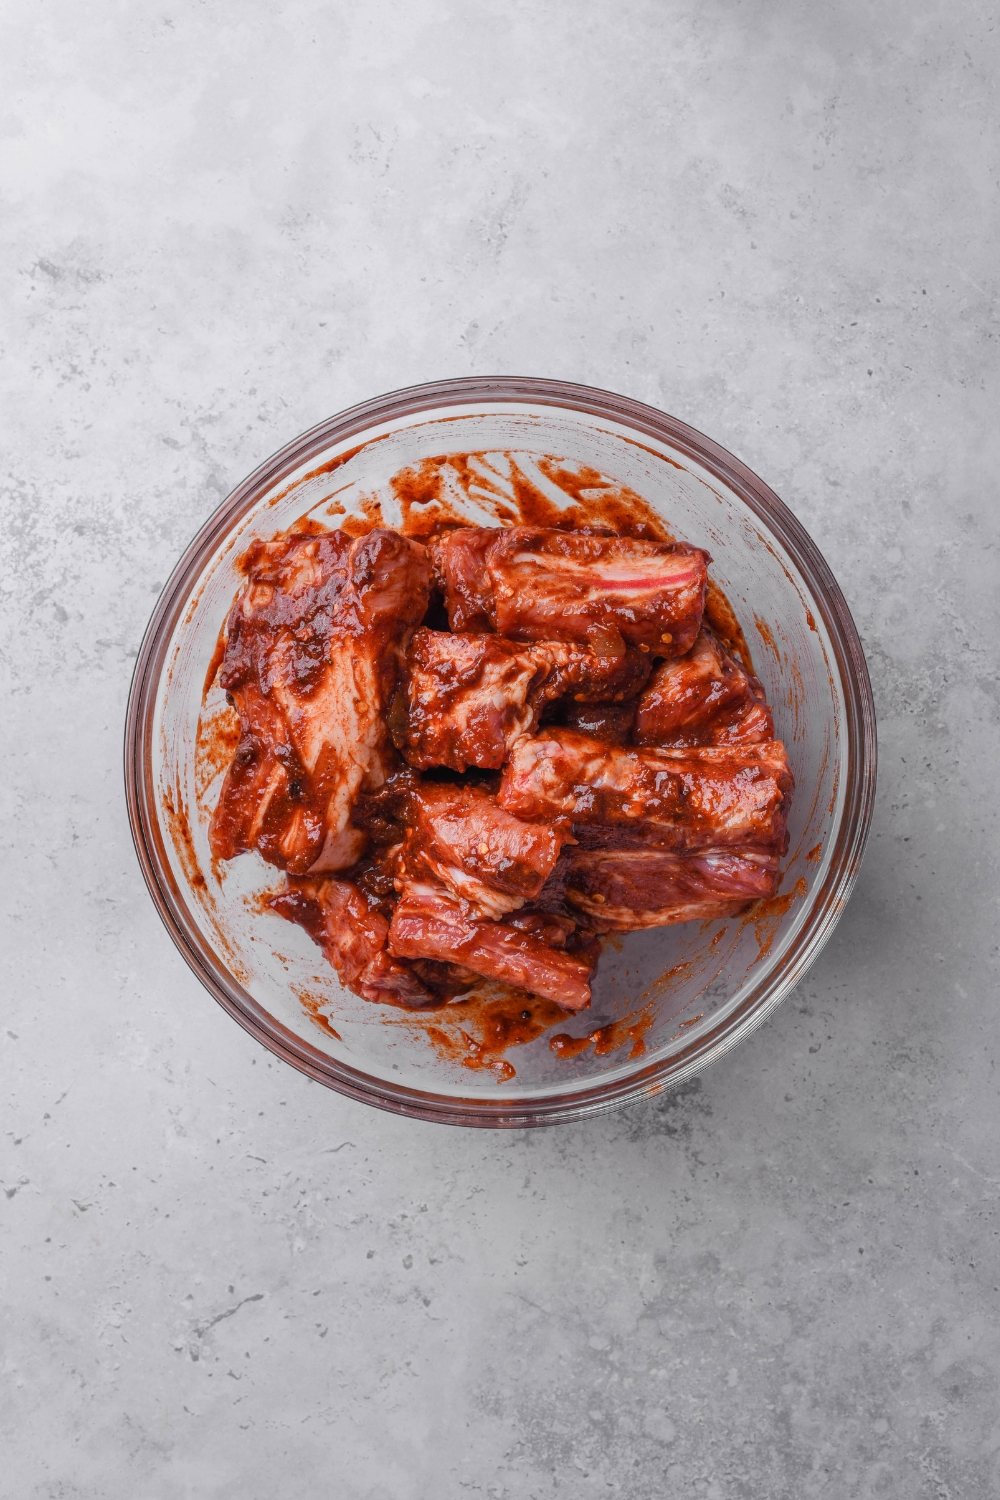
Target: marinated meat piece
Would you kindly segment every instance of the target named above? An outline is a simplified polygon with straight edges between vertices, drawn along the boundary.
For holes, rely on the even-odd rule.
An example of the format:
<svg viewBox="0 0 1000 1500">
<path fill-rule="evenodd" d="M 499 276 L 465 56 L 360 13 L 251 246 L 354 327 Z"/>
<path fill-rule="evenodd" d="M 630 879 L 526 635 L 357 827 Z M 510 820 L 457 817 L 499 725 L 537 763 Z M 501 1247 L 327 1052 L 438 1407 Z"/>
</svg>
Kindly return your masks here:
<svg viewBox="0 0 1000 1500">
<path fill-rule="evenodd" d="M 626 649 L 619 638 L 618 648 L 598 651 L 573 643 L 547 641 L 528 646 L 494 634 L 457 634 L 421 629 L 414 634 L 408 656 L 408 673 L 405 694 L 393 704 L 392 725 L 396 744 L 411 764 L 423 770 L 438 765 L 461 771 L 471 765 L 486 769 L 500 769 L 513 746 L 536 727 L 538 714 L 545 704 L 567 695 L 575 702 L 599 700 L 616 702 L 638 694 L 648 677 L 651 663 L 640 652 Z"/>
<path fill-rule="evenodd" d="M 495 919 L 519 908 L 540 893 L 556 862 L 564 837 L 545 824 L 523 822 L 501 809 L 495 798 L 477 787 L 425 783 L 413 794 L 410 804 L 411 827 L 398 864 L 399 879 L 424 878 L 429 870 L 456 896 L 472 905 L 475 914 Z"/>
<path fill-rule="evenodd" d="M 569 1010 L 580 1010 L 589 1003 L 591 963 L 548 945 L 533 933 L 503 922 L 477 920 L 465 914 L 461 905 L 441 886 L 427 882 L 407 884 L 389 928 L 388 951 L 397 958 L 440 960 L 458 964 L 480 975 L 518 987 L 551 1000 Z"/>
<path fill-rule="evenodd" d="M 567 696 L 575 703 L 619 704 L 636 697 L 648 681 L 652 667 L 652 658 L 635 648 L 626 647 L 618 632 L 595 632 L 588 646 L 558 641 L 540 641 L 526 649 L 533 658 L 547 667 L 547 675 L 535 697 L 539 705 Z"/>
<path fill-rule="evenodd" d="M 393 846 L 373 850 L 341 877 L 356 886 L 370 910 L 380 912 L 389 921 L 398 896 L 398 864 L 403 846 L 402 838 Z"/>
<path fill-rule="evenodd" d="M 425 985 L 430 992 L 438 996 L 440 1004 L 444 1005 L 457 996 L 467 993 L 478 984 L 480 976 L 460 965 L 426 959 L 403 960 L 410 972 L 416 975 Z"/>
<path fill-rule="evenodd" d="M 274 700 L 263 695 L 252 681 L 240 686 L 238 700 L 241 736 L 210 824 L 210 843 L 215 858 L 228 859 L 241 851 L 256 847 L 269 862 L 288 868 L 308 868 L 311 850 L 323 842 L 323 815 L 300 796 L 308 779 L 294 748 L 286 719 Z"/>
<path fill-rule="evenodd" d="M 600 930 L 623 931 L 735 915 L 749 902 L 774 894 L 777 879 L 778 855 L 749 849 L 721 848 L 684 852 L 656 849 L 590 851 L 573 848 L 562 855 L 560 874 L 568 903 L 586 914 Z"/>
<path fill-rule="evenodd" d="M 317 942 L 347 988 L 365 999 L 410 1008 L 423 1008 L 440 1003 L 407 966 L 394 960 L 384 951 L 390 924 L 380 912 L 371 909 L 355 885 L 348 881 L 310 877 L 289 877 L 285 891 L 269 898 L 267 905 L 279 915 L 304 927 Z"/>
<path fill-rule="evenodd" d="M 270 862 L 295 873 L 344 869 L 357 861 L 365 846 L 365 834 L 350 824 L 351 807 L 363 786 L 376 787 L 383 781 L 393 753 L 384 721 L 410 632 L 426 612 L 431 572 L 424 548 L 390 531 L 378 529 L 357 540 L 343 533 L 309 529 L 254 543 L 242 563 L 248 578 L 230 613 L 220 681 L 240 715 L 242 735 L 212 820 L 210 835 L 214 857 L 225 860 L 254 847 Z"/>
<path fill-rule="evenodd" d="M 487 627 L 520 639 L 586 641 L 596 631 L 618 631 L 627 644 L 662 657 L 681 655 L 690 648 L 701 624 L 706 592 L 708 554 L 685 544 L 523 526 L 496 530 L 472 528 L 449 532 L 430 545 L 435 572 L 444 593 L 452 630 Z"/>
<path fill-rule="evenodd" d="M 703 629 L 688 654 L 660 664 L 638 702 L 634 734 L 635 743 L 669 747 L 758 743 L 773 739 L 773 720 L 760 682 L 732 655 L 710 631 Z"/>
<path fill-rule="evenodd" d="M 627 644 L 666 657 L 684 653 L 693 642 L 701 623 L 705 600 L 708 555 L 698 548 L 622 537 L 587 536 L 577 533 L 521 527 L 502 532 L 487 554 L 487 565 L 493 588 L 493 623 L 500 633 L 532 639 L 587 639 L 595 626 L 618 630 Z"/>
<path fill-rule="evenodd" d="M 662 846 L 683 849 L 738 845 L 783 852 L 786 836 L 786 808 L 794 785 L 782 742 L 772 741 L 757 745 L 676 750 L 618 748 L 571 730 L 559 729 L 520 742 L 513 751 L 504 772 L 498 799 L 500 805 L 520 818 L 569 819 L 575 824 L 596 824 L 631 830 Z"/>
<path fill-rule="evenodd" d="M 562 949 L 589 966 L 591 974 L 596 970 L 601 954 L 601 941 L 594 930 L 599 926 L 579 911 L 568 907 L 564 890 L 557 878 L 558 865 L 537 900 L 513 913 L 506 919 L 507 925 L 534 934 L 551 948 Z"/>
<path fill-rule="evenodd" d="M 492 590 L 484 556 L 498 534 L 495 529 L 462 528 L 445 533 L 427 544 L 436 582 L 444 595 L 450 627 L 455 632 L 481 632 L 491 629 Z"/>
<path fill-rule="evenodd" d="M 393 727 L 396 743 L 410 763 L 421 769 L 442 765 L 463 772 L 469 765 L 498 770 L 506 757 L 508 748 L 534 727 L 535 709 L 531 694 L 545 675 L 544 667 L 515 644 L 492 634 L 452 634 L 421 629 L 414 635 L 409 654 L 406 694 L 398 721 L 394 704 Z"/>
<path fill-rule="evenodd" d="M 508 925 L 522 931 L 533 933 L 551 948 L 565 949 L 569 941 L 576 933 L 577 925 L 573 918 L 561 912 L 551 912 L 536 908 L 522 908 L 509 916 Z"/>
</svg>

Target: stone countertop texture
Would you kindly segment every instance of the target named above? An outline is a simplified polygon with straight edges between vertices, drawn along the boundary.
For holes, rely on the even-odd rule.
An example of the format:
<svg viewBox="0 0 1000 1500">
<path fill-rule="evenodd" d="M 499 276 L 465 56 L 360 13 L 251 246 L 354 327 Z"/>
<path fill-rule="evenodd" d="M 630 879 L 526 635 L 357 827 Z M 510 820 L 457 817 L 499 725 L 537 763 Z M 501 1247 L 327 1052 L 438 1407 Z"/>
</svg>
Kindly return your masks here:
<svg viewBox="0 0 1000 1500">
<path fill-rule="evenodd" d="M 998 1106 L 996 827 L 998 412 L 998 11 L 983 1 L 493 0 L 333 3 L 166 0 L 162 6 L 10 1 L 3 14 L 2 211 L 4 899 L 0 1493 L 19 1500 L 423 1500 L 427 1497 L 809 1500 L 815 1496 L 971 1500 L 1000 1494 L 1000 1113 Z M 346 1101 L 274 1061 L 214 1005 L 173 949 L 141 881 L 125 818 L 120 747 L 129 676 L 148 616 L 176 557 L 228 490 L 280 444 L 346 405 L 413 382 L 473 373 L 557 376 L 621 391 L 681 417 L 736 452 L 792 506 L 834 567 L 863 636 L 880 715 L 881 785 L 869 852 L 850 909 L 808 978 L 755 1037 L 680 1092 L 577 1126 L 499 1135 L 407 1122 Z"/>
</svg>

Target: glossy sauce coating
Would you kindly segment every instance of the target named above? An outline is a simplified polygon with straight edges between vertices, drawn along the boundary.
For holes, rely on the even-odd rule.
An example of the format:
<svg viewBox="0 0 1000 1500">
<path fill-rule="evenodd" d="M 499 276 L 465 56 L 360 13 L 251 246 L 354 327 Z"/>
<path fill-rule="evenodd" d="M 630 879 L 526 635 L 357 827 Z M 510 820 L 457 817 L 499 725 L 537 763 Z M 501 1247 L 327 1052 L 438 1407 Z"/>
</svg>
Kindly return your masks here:
<svg viewBox="0 0 1000 1500">
<path fill-rule="evenodd" d="M 534 934 L 505 921 L 483 921 L 471 915 L 444 888 L 428 883 L 409 882 L 394 913 L 388 940 L 389 951 L 398 958 L 442 958 L 462 965 L 487 978 L 497 979 L 557 1003 L 567 1010 L 578 1010 L 589 1004 L 591 966 L 584 960 L 550 945 Z"/>
<path fill-rule="evenodd" d="M 541 822 L 526 823 L 502 809 L 492 794 L 478 786 L 426 783 L 413 792 L 409 805 L 411 822 L 396 864 L 400 881 L 431 876 L 446 886 L 454 897 L 467 903 L 479 915 L 491 918 L 506 915 L 540 894 L 556 863 L 565 836 L 552 825 Z"/>
</svg>

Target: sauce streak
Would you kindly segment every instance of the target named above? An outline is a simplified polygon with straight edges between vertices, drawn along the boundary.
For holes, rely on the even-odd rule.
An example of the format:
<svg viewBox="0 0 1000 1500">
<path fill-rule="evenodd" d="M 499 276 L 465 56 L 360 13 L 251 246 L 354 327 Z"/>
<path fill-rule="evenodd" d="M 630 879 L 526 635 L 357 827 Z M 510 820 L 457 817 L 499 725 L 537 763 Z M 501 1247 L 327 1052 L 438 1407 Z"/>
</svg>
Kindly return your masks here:
<svg viewBox="0 0 1000 1500">
<path fill-rule="evenodd" d="M 203 711 L 199 720 L 196 744 L 196 790 L 198 801 L 202 802 L 214 780 L 228 769 L 239 743 L 241 734 L 238 715 L 226 702 Z"/>
<path fill-rule="evenodd" d="M 803 877 L 798 877 L 791 891 L 783 895 L 777 895 L 755 902 L 742 920 L 741 927 L 752 924 L 758 946 L 759 958 L 764 958 L 770 951 L 782 917 L 786 915 L 794 901 L 806 895 L 808 891 L 808 885 Z"/>
<path fill-rule="evenodd" d="M 402 511 L 402 532 L 412 537 L 428 537 L 447 527 L 478 524 L 469 507 L 486 513 L 486 524 L 520 524 L 571 529 L 593 525 L 625 535 L 663 541 L 675 540 L 656 511 L 638 493 L 585 465 L 547 455 L 484 451 L 475 453 L 453 453 L 427 458 L 398 472 L 389 483 Z"/>
<path fill-rule="evenodd" d="M 471 1070 L 493 1070 L 502 1083 L 516 1076 L 516 1068 L 503 1056 L 508 1048 L 528 1044 L 567 1016 L 565 1010 L 552 1002 L 498 985 L 485 982 L 443 1008 L 428 1012 L 395 1012 L 385 1014 L 384 1024 L 402 1026 L 422 1033 L 439 1056 Z"/>
<path fill-rule="evenodd" d="M 174 844 L 180 858 L 186 876 L 191 885 L 200 892 L 207 891 L 207 882 L 201 870 L 187 813 L 178 794 L 167 788 L 163 793 L 162 800 L 167 816 Z"/>
<path fill-rule="evenodd" d="M 583 1037 L 575 1037 L 568 1033 L 560 1033 L 550 1038 L 549 1045 L 554 1055 L 566 1059 L 572 1059 L 581 1055 L 593 1044 L 595 1056 L 602 1057 L 620 1049 L 631 1041 L 632 1045 L 627 1060 L 637 1059 L 646 1053 L 645 1035 L 656 1020 L 653 1004 L 647 1004 L 642 1010 L 634 1012 L 617 1021 L 609 1023 L 592 1031 Z"/>
</svg>

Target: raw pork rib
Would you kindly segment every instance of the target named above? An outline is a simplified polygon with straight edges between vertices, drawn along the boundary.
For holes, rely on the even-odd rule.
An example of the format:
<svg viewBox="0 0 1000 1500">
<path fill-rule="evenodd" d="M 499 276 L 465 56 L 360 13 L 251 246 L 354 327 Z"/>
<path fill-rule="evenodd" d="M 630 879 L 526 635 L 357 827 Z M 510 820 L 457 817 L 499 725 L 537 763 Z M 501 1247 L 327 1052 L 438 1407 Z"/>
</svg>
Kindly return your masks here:
<svg viewBox="0 0 1000 1500">
<path fill-rule="evenodd" d="M 643 847 L 631 849 L 587 850 L 571 849 L 563 857 L 559 873 L 568 903 L 586 914 L 598 931 L 637 929 L 735 915 L 749 901 L 772 895 L 778 867 L 778 855 L 751 849 L 705 849 L 687 853 Z"/>
<path fill-rule="evenodd" d="M 492 588 L 486 564 L 486 554 L 501 532 L 496 529 L 462 527 L 434 539 L 427 544 L 436 580 L 444 595 L 451 630 L 455 632 L 482 632 L 492 629 Z"/>
<path fill-rule="evenodd" d="M 400 880 L 427 878 L 428 872 L 442 882 L 455 897 L 470 904 L 474 914 L 493 919 L 507 914 L 538 896 L 554 868 L 564 837 L 544 823 L 526 824 L 499 807 L 495 798 L 477 787 L 425 783 L 410 798 L 410 829 L 397 865 Z"/>
<path fill-rule="evenodd" d="M 774 730 L 773 719 L 761 684 L 711 632 L 703 628 L 687 655 L 660 664 L 641 696 L 636 711 L 634 738 L 639 745 L 678 746 L 746 744 L 773 740 Z"/>
<path fill-rule="evenodd" d="M 479 975 L 511 984 L 553 1001 L 569 1010 L 582 1010 L 590 1001 L 591 962 L 551 946 L 530 931 L 519 928 L 511 922 L 478 920 L 465 914 L 462 903 L 454 899 L 443 887 L 431 882 L 413 882 L 405 887 L 389 928 L 388 950 L 394 957 L 412 959 L 429 958 L 457 963 Z"/>
<path fill-rule="evenodd" d="M 779 858 L 787 843 L 786 819 L 792 781 L 782 743 L 774 741 L 748 746 L 672 749 L 631 749 L 570 730 L 554 730 L 518 746 L 505 770 L 498 801 L 518 816 L 571 820 L 574 843 L 564 850 L 548 885 L 601 931 L 628 930 L 733 915 L 751 901 L 775 893 Z"/>
<path fill-rule="evenodd" d="M 627 644 L 664 658 L 682 654 L 690 648 L 702 623 L 709 556 L 697 547 L 584 531 L 566 531 L 522 526 L 505 529 L 462 528 L 445 534 L 429 544 L 435 574 L 445 596 L 451 628 L 456 631 L 492 629 L 517 639 L 594 641 L 618 632 Z"/>
<path fill-rule="evenodd" d="M 518 743 L 505 768 L 498 798 L 500 806 L 522 818 L 566 819 L 574 824 L 596 824 L 625 829 L 662 848 L 689 849 L 744 845 L 783 853 L 786 806 L 793 784 L 783 744 L 778 740 L 750 746 L 679 749 L 625 749 L 567 729 L 557 729 Z"/>
<path fill-rule="evenodd" d="M 406 965 L 394 962 L 384 950 L 390 924 L 378 910 L 371 910 L 354 883 L 333 878 L 290 877 L 285 890 L 268 899 L 267 905 L 279 915 L 306 928 L 347 987 L 365 999 L 410 1008 L 420 1008 L 440 1003 Z"/>
<path fill-rule="evenodd" d="M 396 744 L 410 763 L 421 770 L 440 765 L 462 772 L 469 766 L 499 770 L 514 745 L 536 727 L 539 710 L 547 703 L 568 695 L 576 702 L 599 700 L 613 703 L 636 696 L 649 676 L 650 662 L 640 652 L 623 648 L 602 654 L 579 644 L 554 641 L 525 645 L 491 634 L 458 634 L 422 629 L 416 631 L 409 651 L 405 703 L 394 702 L 391 721 Z"/>
<path fill-rule="evenodd" d="M 254 847 L 270 862 L 292 872 L 333 871 L 351 866 L 364 851 L 365 835 L 350 825 L 352 802 L 365 784 L 379 786 L 393 752 L 384 721 L 409 635 L 428 609 L 430 572 L 424 548 L 389 530 L 375 530 L 360 539 L 315 529 L 252 544 L 242 564 L 248 580 L 230 612 L 220 680 L 240 716 L 242 735 L 212 820 L 210 835 L 214 857 L 225 860 Z"/>
</svg>

